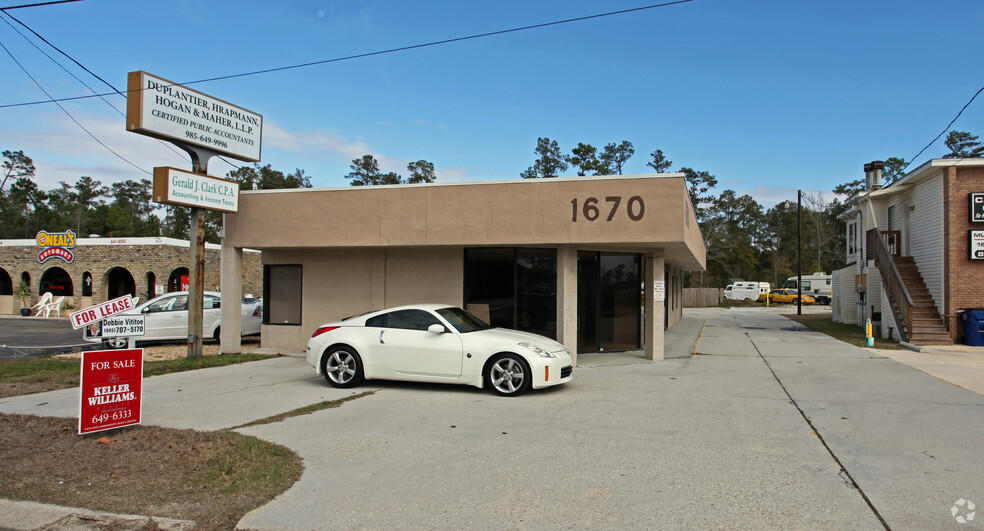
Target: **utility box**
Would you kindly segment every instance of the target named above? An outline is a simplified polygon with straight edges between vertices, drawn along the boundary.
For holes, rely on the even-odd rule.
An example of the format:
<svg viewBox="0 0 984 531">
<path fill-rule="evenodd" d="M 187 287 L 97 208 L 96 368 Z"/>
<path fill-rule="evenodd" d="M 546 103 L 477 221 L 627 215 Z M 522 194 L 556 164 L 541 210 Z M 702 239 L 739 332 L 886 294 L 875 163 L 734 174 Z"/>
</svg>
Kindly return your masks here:
<svg viewBox="0 0 984 531">
<path fill-rule="evenodd" d="M 984 308 L 976 308 L 964 310 L 961 315 L 964 327 L 965 344 L 972 346 L 984 346 Z"/>
</svg>

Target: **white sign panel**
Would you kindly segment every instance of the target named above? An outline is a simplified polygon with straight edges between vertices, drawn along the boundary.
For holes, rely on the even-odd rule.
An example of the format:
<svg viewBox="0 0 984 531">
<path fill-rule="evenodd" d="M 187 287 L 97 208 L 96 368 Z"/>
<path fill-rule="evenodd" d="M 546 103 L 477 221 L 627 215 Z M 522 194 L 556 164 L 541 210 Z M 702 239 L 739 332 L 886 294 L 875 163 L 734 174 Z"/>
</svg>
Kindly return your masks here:
<svg viewBox="0 0 984 531">
<path fill-rule="evenodd" d="M 115 314 L 130 310 L 134 308 L 133 300 L 129 294 L 85 309 L 72 312 L 69 317 L 74 330 L 81 328 Z"/>
<path fill-rule="evenodd" d="M 984 193 L 971 193 L 970 196 L 971 222 L 978 223 L 984 222 Z"/>
<path fill-rule="evenodd" d="M 654 302 L 665 302 L 665 281 L 654 281 L 654 287 L 653 291 L 654 297 Z"/>
<path fill-rule="evenodd" d="M 203 147 L 244 161 L 255 162 L 260 161 L 262 121 L 261 115 L 142 71 L 128 73 L 127 130 L 154 137 L 179 141 Z"/>
<path fill-rule="evenodd" d="M 111 316 L 103 320 L 101 324 L 102 328 L 101 336 L 104 338 L 121 337 L 142 336 L 145 334 L 145 315 L 141 314 L 139 315 Z"/>
<path fill-rule="evenodd" d="M 200 174 L 188 172 L 168 167 L 156 167 L 154 170 L 153 199 L 156 202 L 197 207 L 225 212 L 238 212 L 239 186 L 236 182 Z"/>
<path fill-rule="evenodd" d="M 970 259 L 984 260 L 984 230 L 970 230 L 970 243 L 969 247 L 970 251 Z"/>
</svg>

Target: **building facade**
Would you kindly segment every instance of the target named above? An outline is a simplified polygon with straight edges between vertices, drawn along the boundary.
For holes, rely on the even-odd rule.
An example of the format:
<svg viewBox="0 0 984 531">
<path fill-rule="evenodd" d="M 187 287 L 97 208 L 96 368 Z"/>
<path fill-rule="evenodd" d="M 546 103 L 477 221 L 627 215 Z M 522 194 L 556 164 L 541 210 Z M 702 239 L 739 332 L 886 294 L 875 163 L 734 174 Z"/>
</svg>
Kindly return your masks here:
<svg viewBox="0 0 984 531">
<path fill-rule="evenodd" d="M 22 280 L 27 283 L 30 295 L 27 307 L 31 306 L 47 291 L 54 296 L 63 296 L 66 309 L 80 309 L 127 294 L 146 300 L 160 294 L 183 289 L 182 278 L 186 279 L 189 271 L 190 245 L 188 241 L 160 237 L 144 238 L 77 238 L 68 231 L 62 233 L 41 233 L 37 239 L 0 240 L 0 314 L 13 314 L 19 311 L 21 303 L 13 294 Z M 242 284 L 249 294 L 262 290 L 262 270 L 258 251 L 246 251 L 244 257 Z M 219 291 L 221 287 L 221 258 L 220 245 L 206 244 L 205 289 Z"/>
<path fill-rule="evenodd" d="M 974 220 L 975 209 L 984 209 L 984 204 L 975 205 L 974 197 L 984 199 L 984 159 L 934 159 L 922 165 L 886 187 L 882 187 L 880 162 L 866 164 L 866 189 L 848 201 L 851 207 L 842 217 L 846 224 L 848 266 L 836 272 L 834 278 L 833 317 L 835 321 L 861 325 L 871 318 L 882 336 L 917 344 L 946 344 L 961 340 L 963 333 L 959 310 L 984 307 L 984 251 L 976 253 L 974 236 L 984 231 L 984 213 Z"/>
<path fill-rule="evenodd" d="M 243 248 L 261 250 L 264 274 L 264 322 L 261 341 L 264 347 L 303 350 L 313 330 L 320 324 L 371 311 L 406 304 L 434 302 L 464 307 L 496 326 L 526 330 L 557 339 L 575 353 L 644 349 L 649 359 L 662 359 L 663 330 L 682 318 L 682 272 L 704 269 L 705 249 L 682 174 L 565 178 L 472 183 L 408 185 L 241 192 L 239 213 L 224 215 L 222 286 L 225 297 L 239 297 Z M 223 311 L 223 351 L 238 337 L 238 315 Z"/>
</svg>

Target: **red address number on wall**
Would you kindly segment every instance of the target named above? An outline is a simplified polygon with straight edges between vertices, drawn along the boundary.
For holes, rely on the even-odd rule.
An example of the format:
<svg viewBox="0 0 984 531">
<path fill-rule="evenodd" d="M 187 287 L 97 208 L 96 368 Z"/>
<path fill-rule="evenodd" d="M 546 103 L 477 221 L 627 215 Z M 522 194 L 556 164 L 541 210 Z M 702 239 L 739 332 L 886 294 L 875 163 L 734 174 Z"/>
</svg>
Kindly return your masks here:
<svg viewBox="0 0 984 531">
<path fill-rule="evenodd" d="M 614 220 L 618 214 L 623 201 L 622 196 L 606 196 L 603 204 L 598 198 L 589 197 L 580 202 L 578 198 L 572 199 L 572 222 L 579 222 L 579 217 L 591 222 L 598 220 L 603 214 L 603 210 L 607 210 L 607 216 L 605 221 L 610 222 Z M 626 203 L 625 212 L 628 218 L 633 221 L 640 221 L 645 215 L 645 205 L 643 199 L 639 196 L 631 196 Z"/>
</svg>

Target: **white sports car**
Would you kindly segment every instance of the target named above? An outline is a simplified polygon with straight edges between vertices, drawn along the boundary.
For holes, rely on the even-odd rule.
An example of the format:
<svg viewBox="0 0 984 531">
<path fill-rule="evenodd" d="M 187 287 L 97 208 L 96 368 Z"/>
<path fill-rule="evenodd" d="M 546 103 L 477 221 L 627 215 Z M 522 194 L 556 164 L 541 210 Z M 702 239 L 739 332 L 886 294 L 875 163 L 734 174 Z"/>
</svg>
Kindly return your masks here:
<svg viewBox="0 0 984 531">
<path fill-rule="evenodd" d="M 461 308 L 437 304 L 424 304 L 387 309 L 323 325 L 315 331 L 308 343 L 306 358 L 318 374 L 323 374 L 330 385 L 342 388 L 354 387 L 366 379 L 377 379 L 464 384 L 481 388 L 486 386 L 499 395 L 516 396 L 531 388 L 535 389 L 561 384 L 571 380 L 573 357 L 565 347 L 556 341 L 531 333 L 492 327 Z"/>
</svg>

